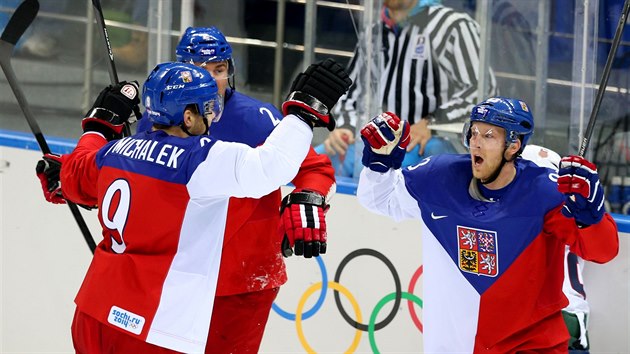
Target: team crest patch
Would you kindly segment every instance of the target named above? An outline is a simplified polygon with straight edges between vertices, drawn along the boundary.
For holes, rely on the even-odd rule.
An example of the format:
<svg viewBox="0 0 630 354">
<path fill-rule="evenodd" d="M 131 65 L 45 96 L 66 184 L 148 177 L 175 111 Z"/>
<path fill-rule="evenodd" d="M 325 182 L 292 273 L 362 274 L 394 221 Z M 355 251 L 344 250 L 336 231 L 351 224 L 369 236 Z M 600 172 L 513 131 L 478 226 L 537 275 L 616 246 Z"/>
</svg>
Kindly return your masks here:
<svg viewBox="0 0 630 354">
<path fill-rule="evenodd" d="M 468 227 L 458 226 L 457 229 L 458 245 L 459 267 L 462 271 L 475 274 L 493 277 L 497 275 L 498 271 L 498 260 L 497 237 L 497 233 L 493 231 L 482 230 Z"/>
<path fill-rule="evenodd" d="M 192 76 L 190 71 L 182 71 L 181 74 L 181 78 L 184 83 L 189 83 L 193 81 Z"/>
<path fill-rule="evenodd" d="M 522 101 L 519 101 L 519 103 L 523 111 L 528 112 L 529 112 L 529 109 L 526 103 Z"/>
</svg>

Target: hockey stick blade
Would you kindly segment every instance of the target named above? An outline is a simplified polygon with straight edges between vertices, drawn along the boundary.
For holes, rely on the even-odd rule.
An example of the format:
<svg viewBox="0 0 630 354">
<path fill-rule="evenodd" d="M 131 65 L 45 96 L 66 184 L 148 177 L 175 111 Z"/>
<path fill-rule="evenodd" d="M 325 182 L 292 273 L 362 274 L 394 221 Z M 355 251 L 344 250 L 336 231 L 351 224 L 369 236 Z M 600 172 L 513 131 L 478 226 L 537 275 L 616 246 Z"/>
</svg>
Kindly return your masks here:
<svg viewBox="0 0 630 354">
<path fill-rule="evenodd" d="M 18 84 L 18 81 L 11 65 L 11 58 L 15 45 L 36 17 L 39 9 L 39 2 L 36 0 L 26 0 L 19 5 L 8 22 L 0 38 L 0 65 L 14 94 L 31 130 L 34 134 L 40 148 L 44 154 L 51 153 L 48 145 L 32 113 L 21 88 Z"/>
<path fill-rule="evenodd" d="M 5 29 L 0 37 L 0 65 L 24 115 L 31 130 L 32 131 L 43 154 L 50 153 L 50 149 L 32 113 L 21 88 L 19 85 L 11 64 L 11 55 L 17 42 L 35 18 L 39 9 L 39 4 L 37 0 L 26 0 L 18 7 L 10 19 Z M 86 242 L 92 253 L 94 253 L 96 246 L 95 242 L 76 204 L 67 200 L 67 204 Z"/>
<path fill-rule="evenodd" d="M 18 41 L 26 30 L 34 20 L 39 10 L 39 2 L 36 0 L 26 0 L 18 6 L 6 26 L 5 29 L 0 37 L 0 39 L 15 46 Z"/>
</svg>

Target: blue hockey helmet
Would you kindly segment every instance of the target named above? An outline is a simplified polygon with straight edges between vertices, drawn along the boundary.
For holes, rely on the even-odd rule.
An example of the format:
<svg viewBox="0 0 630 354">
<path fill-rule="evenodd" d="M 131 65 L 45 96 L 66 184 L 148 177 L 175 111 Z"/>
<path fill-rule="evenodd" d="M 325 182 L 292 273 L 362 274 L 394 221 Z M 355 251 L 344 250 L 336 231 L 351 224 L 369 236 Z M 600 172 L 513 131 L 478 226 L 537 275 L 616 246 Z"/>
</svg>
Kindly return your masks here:
<svg viewBox="0 0 630 354">
<path fill-rule="evenodd" d="M 183 114 L 187 106 L 191 104 L 196 105 L 198 112 L 210 121 L 216 122 L 220 119 L 223 108 L 223 99 L 218 92 L 218 88 L 215 80 L 207 71 L 192 64 L 175 62 L 160 64 L 150 73 L 143 87 L 143 101 L 149 118 L 151 122 L 167 126 L 181 125 L 184 118 Z"/>
<path fill-rule="evenodd" d="M 222 32 L 215 27 L 188 27 L 182 37 L 176 48 L 176 59 L 181 62 L 198 63 L 227 61 L 232 74 L 234 69 L 232 55 L 232 49 L 230 45 Z"/>
<path fill-rule="evenodd" d="M 475 106 L 472 110 L 469 121 L 464 127 L 464 143 L 468 148 L 471 135 L 470 129 L 472 122 L 478 121 L 490 124 L 504 128 L 506 132 L 506 146 L 521 139 L 521 151 L 526 145 L 534 130 L 534 120 L 529 107 L 525 102 L 517 99 L 502 97 L 493 97 L 487 99 Z"/>
</svg>

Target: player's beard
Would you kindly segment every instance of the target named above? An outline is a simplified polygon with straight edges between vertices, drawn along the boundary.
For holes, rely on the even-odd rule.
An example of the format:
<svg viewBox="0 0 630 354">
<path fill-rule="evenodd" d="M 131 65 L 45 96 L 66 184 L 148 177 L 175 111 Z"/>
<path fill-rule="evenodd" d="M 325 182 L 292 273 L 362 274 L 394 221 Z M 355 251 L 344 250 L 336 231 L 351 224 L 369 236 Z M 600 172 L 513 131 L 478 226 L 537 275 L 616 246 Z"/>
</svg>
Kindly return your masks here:
<svg viewBox="0 0 630 354">
<path fill-rule="evenodd" d="M 503 155 L 504 151 L 500 155 L 496 153 L 487 151 L 484 153 L 471 153 L 471 158 L 472 172 L 474 177 L 478 179 L 483 183 L 493 177 L 500 173 L 500 170 L 497 174 L 497 171 L 503 167 L 502 160 Z"/>
</svg>

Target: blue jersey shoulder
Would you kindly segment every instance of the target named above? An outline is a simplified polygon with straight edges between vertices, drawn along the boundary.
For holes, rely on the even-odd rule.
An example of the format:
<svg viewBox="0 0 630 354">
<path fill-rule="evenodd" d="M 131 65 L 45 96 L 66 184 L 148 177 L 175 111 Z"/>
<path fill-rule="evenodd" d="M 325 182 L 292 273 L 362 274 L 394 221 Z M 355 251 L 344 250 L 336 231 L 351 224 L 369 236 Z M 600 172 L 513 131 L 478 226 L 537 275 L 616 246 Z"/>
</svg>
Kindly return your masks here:
<svg viewBox="0 0 630 354">
<path fill-rule="evenodd" d="M 556 171 L 552 169 L 538 166 L 534 162 L 523 159 L 518 159 L 516 163 L 517 175 L 515 182 L 522 195 L 534 205 L 538 208 L 543 208 L 546 212 L 554 208 L 563 203 L 565 196 L 558 191 L 557 181 L 558 175 Z"/>
<path fill-rule="evenodd" d="M 443 154 L 429 157 L 414 166 L 407 167 L 403 172 L 407 188 L 412 196 L 421 201 L 443 205 L 452 205 L 456 201 L 458 206 L 471 199 L 468 189 L 472 177 L 472 172 L 470 156 L 465 154 Z M 515 205 L 524 205 L 523 212 L 527 212 L 529 205 L 536 205 L 538 214 L 542 209 L 545 213 L 561 204 L 563 200 L 563 195 L 557 191 L 557 175 L 554 170 L 540 167 L 528 160 L 518 159 L 516 163 L 517 175 L 513 182 L 508 185 L 503 193 L 503 197 L 509 200 L 513 198 L 520 199 L 523 203 L 515 203 Z"/>
<path fill-rule="evenodd" d="M 152 127 L 152 123 L 148 117 L 148 116 L 147 111 L 143 112 L 142 117 L 137 123 L 136 132 L 138 133 L 150 131 Z"/>
<path fill-rule="evenodd" d="M 271 103 L 265 103 L 254 98 L 241 93 L 234 90 L 225 103 L 224 110 L 220 120 L 210 125 L 210 135 L 213 139 L 231 142 L 239 142 L 254 147 L 262 144 L 283 117 L 281 113 Z M 145 112 L 142 119 L 138 121 L 137 133 L 151 131 L 152 124 Z"/>
<path fill-rule="evenodd" d="M 210 128 L 210 134 L 214 139 L 233 142 L 239 142 L 254 147 L 262 144 L 282 118 L 281 113 L 271 104 L 262 102 L 239 92 L 235 91 L 225 104 L 224 111 L 219 122 L 213 123 Z"/>
<path fill-rule="evenodd" d="M 440 154 L 428 157 L 424 159 L 418 164 L 408 167 L 403 170 L 406 185 L 408 190 L 413 197 L 419 200 L 433 199 L 440 200 L 445 193 L 453 194 L 454 198 L 463 198 L 467 193 L 468 184 L 472 177 L 472 173 L 469 155 L 461 154 Z"/>
</svg>

